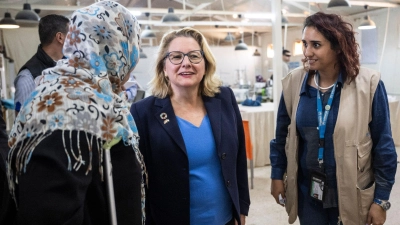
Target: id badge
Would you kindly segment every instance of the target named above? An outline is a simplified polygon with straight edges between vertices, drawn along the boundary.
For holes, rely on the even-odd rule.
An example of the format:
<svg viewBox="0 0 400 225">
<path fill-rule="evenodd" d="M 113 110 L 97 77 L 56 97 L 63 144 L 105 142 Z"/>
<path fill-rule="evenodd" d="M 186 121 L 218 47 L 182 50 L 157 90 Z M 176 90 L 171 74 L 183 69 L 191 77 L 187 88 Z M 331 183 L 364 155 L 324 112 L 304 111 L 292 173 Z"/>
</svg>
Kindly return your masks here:
<svg viewBox="0 0 400 225">
<path fill-rule="evenodd" d="M 311 197 L 316 200 L 323 201 L 324 193 L 324 189 L 326 185 L 326 178 L 325 174 L 318 172 L 312 172 L 311 175 L 311 179 L 310 190 L 309 192 Z"/>
</svg>

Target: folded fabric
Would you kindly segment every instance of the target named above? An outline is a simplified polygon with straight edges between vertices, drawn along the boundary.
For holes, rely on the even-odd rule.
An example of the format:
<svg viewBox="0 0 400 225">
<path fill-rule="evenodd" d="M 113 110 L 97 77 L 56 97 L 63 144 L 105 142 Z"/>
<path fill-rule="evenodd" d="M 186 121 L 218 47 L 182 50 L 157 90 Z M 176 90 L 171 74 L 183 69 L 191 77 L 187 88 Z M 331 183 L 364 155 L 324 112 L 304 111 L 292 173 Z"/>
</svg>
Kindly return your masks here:
<svg viewBox="0 0 400 225">
<path fill-rule="evenodd" d="M 261 102 L 257 97 L 257 100 L 252 100 L 248 98 L 242 102 L 242 105 L 245 106 L 261 106 Z"/>
<path fill-rule="evenodd" d="M 1 99 L 1 104 L 7 109 L 14 109 L 14 103 L 13 99 Z"/>
</svg>

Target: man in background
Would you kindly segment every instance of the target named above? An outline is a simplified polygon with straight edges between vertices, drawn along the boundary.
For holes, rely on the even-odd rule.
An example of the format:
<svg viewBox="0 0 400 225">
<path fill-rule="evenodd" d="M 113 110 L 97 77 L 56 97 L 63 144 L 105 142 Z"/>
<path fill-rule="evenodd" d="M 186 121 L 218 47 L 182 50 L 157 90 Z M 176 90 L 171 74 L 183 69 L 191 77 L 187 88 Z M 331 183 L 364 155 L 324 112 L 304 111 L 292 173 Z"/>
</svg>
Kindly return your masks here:
<svg viewBox="0 0 400 225">
<path fill-rule="evenodd" d="M 284 49 L 282 53 L 282 58 L 283 62 L 282 63 L 283 70 L 282 71 L 282 77 L 284 77 L 289 73 L 289 69 L 288 64 L 290 60 L 291 54 L 289 50 Z"/>
<path fill-rule="evenodd" d="M 57 61 L 63 57 L 62 49 L 68 30 L 69 19 L 61 15 L 50 14 L 41 18 L 39 24 L 39 32 L 40 44 L 36 53 L 19 71 L 14 83 L 15 89 L 16 89 L 14 102 L 16 114 L 17 115 L 25 101 L 36 87 L 34 80 L 37 76 L 41 75 L 43 70 L 55 66 Z"/>
</svg>

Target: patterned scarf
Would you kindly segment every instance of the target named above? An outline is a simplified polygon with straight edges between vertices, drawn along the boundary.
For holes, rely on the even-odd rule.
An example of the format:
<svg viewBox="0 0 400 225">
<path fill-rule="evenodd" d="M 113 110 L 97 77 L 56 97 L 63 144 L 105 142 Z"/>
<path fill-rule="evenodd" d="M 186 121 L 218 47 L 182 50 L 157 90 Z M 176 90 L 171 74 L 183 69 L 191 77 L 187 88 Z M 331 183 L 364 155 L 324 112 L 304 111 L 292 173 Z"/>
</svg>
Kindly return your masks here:
<svg viewBox="0 0 400 225">
<path fill-rule="evenodd" d="M 110 1 L 101 1 L 84 8 L 77 10 L 72 14 L 69 29 L 64 46 L 63 52 L 67 59 L 60 60 L 55 67 L 45 70 L 39 80 L 38 86 L 24 104 L 15 121 L 9 137 L 10 154 L 9 159 L 16 157 L 16 171 L 13 170 L 8 160 L 8 176 L 11 192 L 14 193 L 15 185 L 18 181 L 18 175 L 25 171 L 31 155 L 37 145 L 54 131 L 59 130 L 66 132 L 81 131 L 91 134 L 96 139 L 94 144 L 100 145 L 102 150 L 116 139 L 120 139 L 128 146 L 132 146 L 138 160 L 142 166 L 142 173 L 145 174 L 145 167 L 138 146 L 139 138 L 134 120 L 129 111 L 127 99 L 121 88 L 138 62 L 139 58 L 140 28 L 137 20 L 128 10 L 118 3 Z M 68 170 L 78 170 L 84 163 L 81 155 L 70 154 L 66 151 L 68 158 Z M 142 210 L 144 216 L 144 180 L 142 180 Z M 65 150 L 68 146 L 69 140 L 64 140 Z M 91 170 L 91 162 L 89 162 L 86 173 Z"/>
</svg>

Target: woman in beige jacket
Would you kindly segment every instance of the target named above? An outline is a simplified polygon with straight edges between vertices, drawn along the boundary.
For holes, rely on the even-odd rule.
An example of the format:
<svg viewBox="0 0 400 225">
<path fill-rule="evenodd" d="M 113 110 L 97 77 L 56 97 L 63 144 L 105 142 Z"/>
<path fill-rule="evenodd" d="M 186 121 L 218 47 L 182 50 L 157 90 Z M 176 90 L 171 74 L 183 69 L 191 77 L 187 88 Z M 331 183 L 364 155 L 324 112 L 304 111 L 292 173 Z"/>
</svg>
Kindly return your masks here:
<svg viewBox="0 0 400 225">
<path fill-rule="evenodd" d="M 272 168 L 271 176 L 272 180 L 271 193 L 279 204 L 285 201 L 285 206 L 289 216 L 289 222 L 293 223 L 298 216 L 301 224 L 340 224 L 349 225 L 384 224 L 386 217 L 386 212 L 390 207 L 389 198 L 394 180 L 397 165 L 396 161 L 397 157 L 391 133 L 388 103 L 385 88 L 378 72 L 360 67 L 358 49 L 352 26 L 337 15 L 319 12 L 306 18 L 302 36 L 304 60 L 304 67 L 296 69 L 283 79 L 283 93 L 278 110 L 276 138 L 271 141 L 271 151 L 270 156 Z"/>
</svg>

